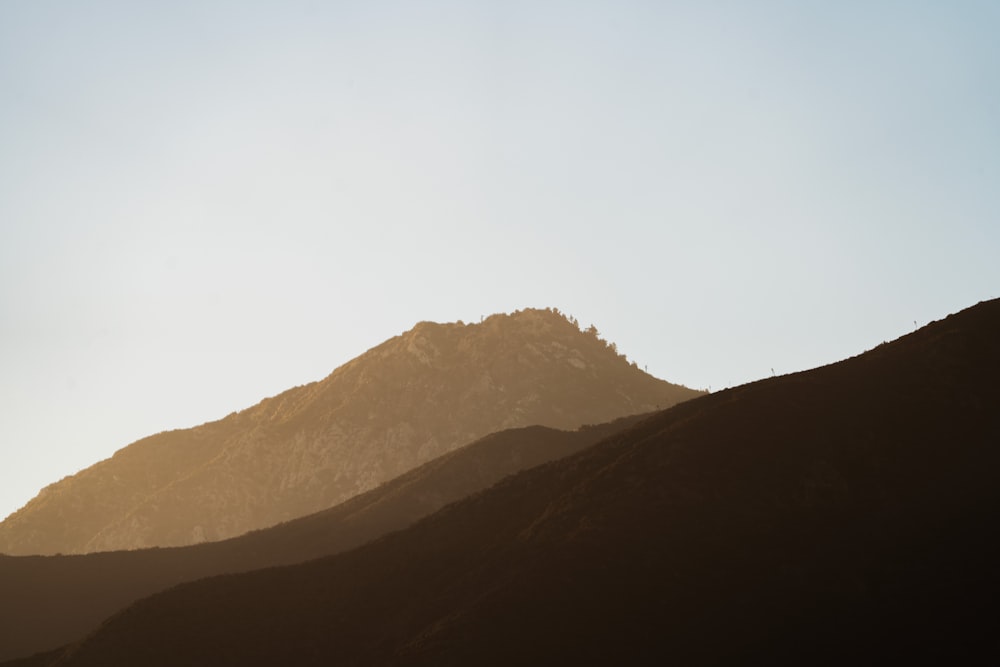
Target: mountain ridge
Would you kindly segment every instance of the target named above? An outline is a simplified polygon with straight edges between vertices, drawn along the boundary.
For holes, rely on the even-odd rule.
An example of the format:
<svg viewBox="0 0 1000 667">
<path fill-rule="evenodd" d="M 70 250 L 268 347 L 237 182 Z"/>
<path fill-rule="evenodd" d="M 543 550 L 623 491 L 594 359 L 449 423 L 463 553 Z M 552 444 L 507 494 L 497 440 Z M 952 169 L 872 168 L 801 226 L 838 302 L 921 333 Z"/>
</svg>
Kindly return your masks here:
<svg viewBox="0 0 1000 667">
<path fill-rule="evenodd" d="M 71 553 L 181 545 L 223 539 L 330 507 L 452 449 L 499 430 L 537 424 L 566 429 L 657 409 L 700 393 L 653 378 L 625 360 L 612 345 L 553 310 L 528 309 L 508 315 L 494 315 L 477 324 L 423 322 L 335 369 L 323 380 L 290 389 L 212 423 L 150 436 L 119 450 L 112 457 L 47 487 L 35 498 L 0 524 L 0 552 L 13 555 Z"/>
<path fill-rule="evenodd" d="M 724 664 L 834 664 L 936 659 L 962 662 L 993 646 L 1000 540 L 995 525 L 1000 499 L 993 475 L 1000 463 L 1000 383 L 1000 300 L 978 305 L 844 362 L 719 392 L 666 409 L 570 457 L 522 472 L 399 531 L 346 553 L 298 565 L 192 582 L 140 601 L 50 663 L 71 667 L 124 664 L 346 664 L 550 664 L 554 662 Z"/>
</svg>

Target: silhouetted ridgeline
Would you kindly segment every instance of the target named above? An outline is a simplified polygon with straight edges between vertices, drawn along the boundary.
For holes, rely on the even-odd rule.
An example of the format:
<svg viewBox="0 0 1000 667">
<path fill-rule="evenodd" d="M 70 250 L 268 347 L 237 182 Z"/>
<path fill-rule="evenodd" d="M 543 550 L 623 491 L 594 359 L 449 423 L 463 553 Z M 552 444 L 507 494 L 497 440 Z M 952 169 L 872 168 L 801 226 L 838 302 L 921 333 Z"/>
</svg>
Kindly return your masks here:
<svg viewBox="0 0 1000 667">
<path fill-rule="evenodd" d="M 143 600 L 111 618 L 53 663 L 69 667 L 125 665 L 771 664 L 966 664 L 974 655 L 995 655 L 998 540 L 1000 445 L 1000 302 L 991 300 L 845 362 L 710 395 L 668 409 L 576 455 L 523 472 L 400 531 L 349 552 L 297 565 L 191 582 Z"/>
<path fill-rule="evenodd" d="M 449 503 L 487 487 L 511 473 L 578 451 L 640 420 L 640 415 L 570 432 L 537 426 L 499 432 L 433 460 L 374 489 L 322 512 L 232 539 L 184 547 L 96 553 L 83 555 L 0 557 L 0 660 L 28 655 L 79 640 L 111 614 L 138 599 L 178 583 L 216 574 L 231 573 L 302 561 L 342 551 L 408 525 Z"/>
<path fill-rule="evenodd" d="M 498 430 L 536 424 L 566 429 L 657 409 L 700 394 L 659 380 L 631 365 L 609 344 L 552 310 L 525 310 L 509 315 L 493 315 L 477 325 L 422 323 L 342 366 L 322 381 L 294 388 L 244 411 L 195 428 L 157 434 L 122 449 L 111 458 L 52 485 L 0 525 L 0 552 L 13 555 L 70 553 L 180 545 L 223 539 L 328 508 L 447 452 Z"/>
</svg>

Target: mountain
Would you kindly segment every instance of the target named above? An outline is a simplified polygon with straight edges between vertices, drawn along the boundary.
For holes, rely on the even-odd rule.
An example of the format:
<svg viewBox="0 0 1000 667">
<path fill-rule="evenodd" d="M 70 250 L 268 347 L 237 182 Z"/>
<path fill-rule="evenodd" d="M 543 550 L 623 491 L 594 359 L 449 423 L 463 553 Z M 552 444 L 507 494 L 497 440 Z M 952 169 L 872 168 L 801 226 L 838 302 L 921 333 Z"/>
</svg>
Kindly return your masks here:
<svg viewBox="0 0 1000 667">
<path fill-rule="evenodd" d="M 1000 575 L 997 569 L 1000 449 L 1000 302 L 991 300 L 847 361 L 698 398 L 657 414 L 578 454 L 520 473 L 412 525 L 349 552 L 300 564 L 186 583 L 138 602 L 105 622 L 99 630 L 44 664 L 74 667 L 93 665 L 188 665 L 731 664 L 964 663 L 994 652 Z"/>
<path fill-rule="evenodd" d="M 70 553 L 185 545 L 223 539 L 328 508 L 447 452 L 496 431 L 534 424 L 566 429 L 657 409 L 696 396 L 698 392 L 656 379 L 631 364 L 591 329 L 584 331 L 555 310 L 528 310 L 493 316 L 478 324 L 439 324 L 423 322 L 336 369 L 327 379 L 286 391 L 251 408 L 199 427 L 157 434 L 123 448 L 110 458 L 52 485 L 0 524 L 0 552 L 12 555 Z"/>
<path fill-rule="evenodd" d="M 642 419 L 639 415 L 569 432 L 537 426 L 498 432 L 438 458 L 335 507 L 273 527 L 227 540 L 183 547 L 97 553 L 67 556 L 0 556 L 0 660 L 33 654 L 79 640 L 114 612 L 143 597 L 179 583 L 217 574 L 232 573 L 303 561 L 343 551 L 402 528 L 456 500 L 487 487 L 510 474 L 580 450 Z"/>
</svg>

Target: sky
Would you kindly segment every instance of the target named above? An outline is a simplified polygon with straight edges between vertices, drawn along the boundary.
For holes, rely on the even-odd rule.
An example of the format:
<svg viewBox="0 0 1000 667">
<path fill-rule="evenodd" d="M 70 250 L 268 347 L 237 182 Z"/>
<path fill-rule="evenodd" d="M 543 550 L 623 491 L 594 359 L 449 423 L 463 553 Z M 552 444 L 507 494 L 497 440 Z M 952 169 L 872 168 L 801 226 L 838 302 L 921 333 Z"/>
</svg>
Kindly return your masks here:
<svg viewBox="0 0 1000 667">
<path fill-rule="evenodd" d="M 845 359 L 1000 292 L 1000 3 L 963 1 L 500 1 L 423 2 L 6 0 L 0 4 L 0 518 L 19 508 L 42 488 L 147 435 L 215 420 L 294 386 L 321 379 L 333 369 L 422 320 L 477 322 L 484 314 L 553 306 L 598 330 L 641 368 L 670 381 L 712 391 Z"/>
</svg>

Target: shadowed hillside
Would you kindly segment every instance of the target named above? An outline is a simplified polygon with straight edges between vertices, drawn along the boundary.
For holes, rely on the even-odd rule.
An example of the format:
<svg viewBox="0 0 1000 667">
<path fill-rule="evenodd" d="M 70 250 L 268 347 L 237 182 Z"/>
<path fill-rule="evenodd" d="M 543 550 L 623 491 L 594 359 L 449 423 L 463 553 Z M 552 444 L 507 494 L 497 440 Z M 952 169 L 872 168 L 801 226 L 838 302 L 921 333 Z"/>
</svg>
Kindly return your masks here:
<svg viewBox="0 0 1000 667">
<path fill-rule="evenodd" d="M 330 507 L 471 441 L 502 429 L 536 424 L 567 429 L 666 407 L 699 393 L 646 375 L 628 362 L 610 345 L 552 310 L 527 310 L 508 315 L 494 315 L 477 325 L 422 323 L 338 368 L 325 380 L 293 389 L 219 421 L 188 429 L 158 434 L 125 447 L 110 458 L 44 489 L 36 498 L 0 524 L 0 552 L 12 555 L 71 553 L 191 544 L 228 538 Z"/>
<path fill-rule="evenodd" d="M 579 454 L 521 473 L 413 525 L 351 552 L 298 565 L 198 581 L 147 598 L 118 614 L 52 664 L 79 667 L 87 665 L 466 664 L 898 664 L 913 660 L 964 664 L 975 651 L 994 647 L 1000 489 L 995 480 L 1000 464 L 1000 302 L 992 300 L 848 361 L 699 398 L 658 414 Z"/>
<path fill-rule="evenodd" d="M 447 504 L 486 487 L 512 473 L 575 452 L 640 420 L 640 415 L 570 432 L 535 426 L 499 432 L 443 456 L 333 508 L 280 525 L 223 541 L 183 547 L 61 556 L 0 557 L 0 660 L 34 653 L 80 639 L 112 613 L 134 601 L 175 584 L 215 574 L 231 573 L 302 561 L 342 551 L 408 525 Z"/>
</svg>

